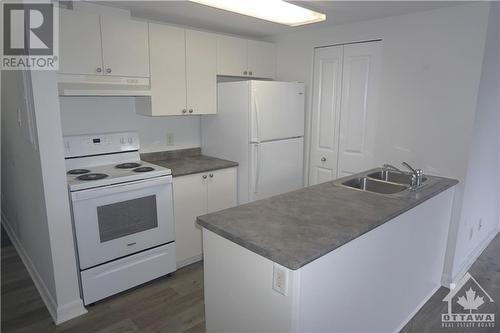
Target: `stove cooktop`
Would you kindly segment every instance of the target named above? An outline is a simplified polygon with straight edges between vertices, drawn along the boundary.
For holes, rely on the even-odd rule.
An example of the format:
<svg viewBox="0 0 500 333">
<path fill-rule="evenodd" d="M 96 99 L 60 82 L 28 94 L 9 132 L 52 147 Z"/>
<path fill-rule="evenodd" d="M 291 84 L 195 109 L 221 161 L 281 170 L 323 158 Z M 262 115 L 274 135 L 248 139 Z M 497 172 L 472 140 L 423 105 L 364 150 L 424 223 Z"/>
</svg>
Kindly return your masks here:
<svg viewBox="0 0 500 333">
<path fill-rule="evenodd" d="M 70 191 L 74 191 L 122 183 L 158 177 L 171 175 L 170 169 L 159 166 L 143 161 L 136 161 L 132 162 L 128 162 L 91 166 L 85 166 L 81 168 L 75 168 L 67 171 L 67 180 Z"/>
</svg>

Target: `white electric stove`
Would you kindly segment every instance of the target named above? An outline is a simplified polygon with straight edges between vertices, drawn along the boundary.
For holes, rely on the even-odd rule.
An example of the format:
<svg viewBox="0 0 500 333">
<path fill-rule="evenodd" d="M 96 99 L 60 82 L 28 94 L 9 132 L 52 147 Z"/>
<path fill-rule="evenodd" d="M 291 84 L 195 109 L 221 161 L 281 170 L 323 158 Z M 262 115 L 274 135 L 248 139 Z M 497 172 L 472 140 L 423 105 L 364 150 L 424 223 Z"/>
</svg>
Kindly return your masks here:
<svg viewBox="0 0 500 333">
<path fill-rule="evenodd" d="M 176 267 L 173 210 L 172 183 L 171 170 L 140 160 L 138 135 L 134 132 L 121 132 L 104 134 L 71 136 L 64 137 L 68 187 L 72 205 L 73 222 L 78 255 L 83 299 L 85 304 L 91 303 L 174 271 Z"/>
</svg>

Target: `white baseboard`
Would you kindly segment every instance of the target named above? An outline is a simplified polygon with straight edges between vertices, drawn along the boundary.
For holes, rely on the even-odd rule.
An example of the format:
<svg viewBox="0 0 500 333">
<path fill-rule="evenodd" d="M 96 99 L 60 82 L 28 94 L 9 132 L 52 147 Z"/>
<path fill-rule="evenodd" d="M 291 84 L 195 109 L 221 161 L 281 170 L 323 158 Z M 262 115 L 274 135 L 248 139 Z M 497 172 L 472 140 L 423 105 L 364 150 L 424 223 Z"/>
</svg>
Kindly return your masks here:
<svg viewBox="0 0 500 333">
<path fill-rule="evenodd" d="M 177 269 L 179 269 L 185 266 L 187 266 L 194 263 L 202 260 L 203 258 L 203 254 L 202 254 L 182 260 L 177 262 Z"/>
<path fill-rule="evenodd" d="M 400 324 L 396 330 L 394 330 L 394 333 L 397 333 L 401 331 L 410 321 L 418 312 L 428 301 L 439 289 L 442 286 L 438 284 L 419 304 Z"/>
<path fill-rule="evenodd" d="M 490 243 L 496 236 L 500 230 L 500 227 L 493 230 L 468 256 L 464 261 L 460 268 L 456 274 L 452 275 L 452 272 L 448 272 L 443 274 L 442 285 L 447 288 L 450 288 L 450 286 L 457 283 L 465 274 L 471 267 L 487 247 Z"/>
<path fill-rule="evenodd" d="M 80 298 L 69 303 L 58 305 L 40 275 L 20 241 L 11 227 L 6 217 L 2 211 L 1 213 L 1 223 L 10 239 L 12 243 L 28 272 L 48 311 L 56 325 L 86 313 L 88 312 L 83 305 L 83 302 Z"/>
</svg>

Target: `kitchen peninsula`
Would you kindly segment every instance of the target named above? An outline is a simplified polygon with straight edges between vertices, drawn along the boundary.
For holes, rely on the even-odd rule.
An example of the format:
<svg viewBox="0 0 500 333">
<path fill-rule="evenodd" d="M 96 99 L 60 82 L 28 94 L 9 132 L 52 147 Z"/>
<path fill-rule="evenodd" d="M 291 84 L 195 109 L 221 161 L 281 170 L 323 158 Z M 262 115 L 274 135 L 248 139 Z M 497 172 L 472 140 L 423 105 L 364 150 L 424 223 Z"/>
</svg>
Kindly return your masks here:
<svg viewBox="0 0 500 333">
<path fill-rule="evenodd" d="M 210 214 L 198 217 L 197 222 L 203 229 L 206 332 L 266 331 L 327 332 L 355 332 L 368 331 L 395 332 L 402 328 L 435 291 L 440 287 L 454 191 L 456 180 L 428 175 L 422 187 L 415 190 L 405 188 L 393 194 L 384 194 L 351 188 L 345 185 L 347 180 L 360 179 L 381 170 L 377 169 Z"/>
</svg>

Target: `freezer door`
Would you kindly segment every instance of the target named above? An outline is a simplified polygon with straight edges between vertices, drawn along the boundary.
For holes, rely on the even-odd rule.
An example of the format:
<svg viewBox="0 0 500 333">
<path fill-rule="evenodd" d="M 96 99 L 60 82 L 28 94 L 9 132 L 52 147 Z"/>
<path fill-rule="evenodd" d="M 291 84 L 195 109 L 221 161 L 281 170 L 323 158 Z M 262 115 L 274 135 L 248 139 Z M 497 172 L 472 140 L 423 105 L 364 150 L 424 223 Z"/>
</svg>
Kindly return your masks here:
<svg viewBox="0 0 500 333">
<path fill-rule="evenodd" d="M 294 139 L 272 141 L 259 144 L 251 144 L 251 159 L 249 195 L 250 201 L 253 201 L 299 189 L 303 187 L 303 138 L 296 138 Z"/>
<path fill-rule="evenodd" d="M 251 93 L 251 113 L 250 120 L 251 142 L 259 142 L 271 140 L 299 137 L 304 135 L 304 84 L 295 82 L 252 81 L 250 85 Z"/>
</svg>

